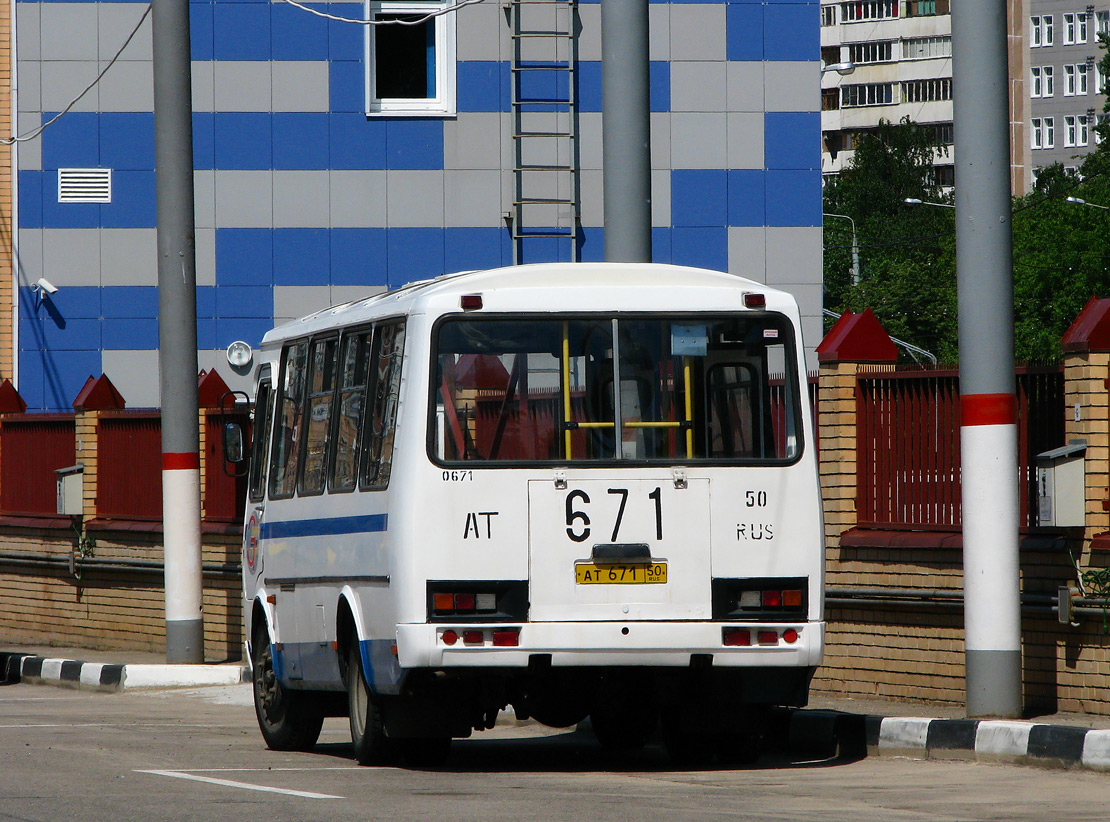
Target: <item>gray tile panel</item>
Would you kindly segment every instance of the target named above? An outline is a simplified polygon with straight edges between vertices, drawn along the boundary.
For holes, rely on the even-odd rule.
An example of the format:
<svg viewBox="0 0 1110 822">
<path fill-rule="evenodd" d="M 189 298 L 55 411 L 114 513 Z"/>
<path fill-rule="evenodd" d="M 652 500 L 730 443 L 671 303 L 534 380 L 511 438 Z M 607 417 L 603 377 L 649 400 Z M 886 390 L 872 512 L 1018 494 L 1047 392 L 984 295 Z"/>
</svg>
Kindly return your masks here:
<svg viewBox="0 0 1110 822">
<path fill-rule="evenodd" d="M 767 111 L 785 111 L 813 112 L 820 110 L 820 73 L 819 64 L 815 61 L 793 61 L 769 62 L 766 66 L 764 85 L 764 99 Z"/>
<path fill-rule="evenodd" d="M 388 218 L 390 227 L 437 227 L 443 225 L 444 209 L 444 171 L 388 171 L 386 180 Z"/>
<path fill-rule="evenodd" d="M 105 229 L 101 230 L 99 262 L 101 274 L 99 283 L 103 286 L 157 285 L 157 249 L 156 228 L 136 229 Z"/>
<path fill-rule="evenodd" d="M 385 227 L 387 223 L 385 190 L 386 171 L 331 171 L 329 181 L 330 193 L 331 227 Z"/>
<path fill-rule="evenodd" d="M 98 64 L 94 59 L 89 61 L 46 61 L 41 63 L 41 102 L 42 110 L 48 112 L 57 112 L 69 105 L 95 78 L 99 71 Z M 72 111 L 97 111 L 99 106 L 99 90 L 95 86 L 73 106 Z"/>
<path fill-rule="evenodd" d="M 820 227 L 768 227 L 767 232 L 767 282 L 772 285 L 812 282 L 821 280 L 819 273 L 822 269 L 822 231 Z"/>
<path fill-rule="evenodd" d="M 216 282 L 216 261 L 215 240 L 216 232 L 215 228 L 197 228 L 195 233 L 196 285 L 201 286 L 214 286 Z"/>
<path fill-rule="evenodd" d="M 456 56 L 459 61 L 497 61 L 508 57 L 502 57 L 502 42 L 508 50 L 508 38 L 509 30 L 506 16 L 502 9 L 501 4 L 486 2 L 469 7 L 456 15 Z"/>
<path fill-rule="evenodd" d="M 603 170 L 597 169 L 595 170 L 582 170 L 580 174 L 581 208 L 581 220 L 583 225 L 589 227 L 599 227 L 604 225 L 604 201 Z M 653 178 L 653 204 L 656 196 Z"/>
<path fill-rule="evenodd" d="M 214 69 L 214 63 L 210 61 L 193 61 L 191 65 L 191 76 L 192 104 L 194 112 L 211 112 L 215 110 Z"/>
<path fill-rule="evenodd" d="M 142 16 L 146 6 L 141 3 L 114 3 L 106 2 L 96 4 L 98 11 L 98 53 L 101 60 L 110 60 L 118 52 L 134 29 Z M 151 15 L 148 15 L 130 42 L 120 55 L 119 61 L 152 61 Z"/>
<path fill-rule="evenodd" d="M 649 4 L 649 59 L 655 61 L 665 61 L 671 59 L 671 5 L 666 3 Z"/>
<path fill-rule="evenodd" d="M 602 113 L 587 112 L 579 115 L 579 157 L 581 169 L 599 169 L 603 168 L 602 129 Z"/>
<path fill-rule="evenodd" d="M 253 397 L 253 372 L 241 375 L 235 373 L 227 361 L 225 348 L 210 350 L 198 350 L 197 354 L 198 360 L 198 368 L 208 371 L 215 369 L 220 376 L 231 390 L 242 391 Z"/>
<path fill-rule="evenodd" d="M 764 112 L 764 63 L 755 61 L 731 61 L 726 64 L 726 83 L 727 89 L 726 98 L 727 110 L 733 112 Z"/>
<path fill-rule="evenodd" d="M 40 11 L 41 29 L 40 59 L 51 61 L 56 60 L 73 61 L 98 59 L 98 3 L 43 3 Z"/>
<path fill-rule="evenodd" d="M 28 285 L 34 282 L 43 275 L 43 229 L 18 229 L 18 274 L 20 282 Z"/>
<path fill-rule="evenodd" d="M 114 350 L 110 349 L 101 351 L 102 369 L 126 401 L 127 407 L 132 408 L 158 407 L 160 403 L 159 392 L 160 388 L 158 350 Z M 225 369 L 221 376 L 226 378 L 229 370 L 224 359 Z"/>
<path fill-rule="evenodd" d="M 652 173 L 652 226 L 668 227 L 671 222 L 671 174 L 669 169 L 655 169 Z"/>
<path fill-rule="evenodd" d="M 103 77 L 98 84 L 101 111 L 112 112 L 149 112 L 153 110 L 153 64 L 149 62 L 127 61 L 118 61 Z"/>
<path fill-rule="evenodd" d="M 601 3 L 595 4 L 582 4 L 577 7 L 581 24 L 581 31 L 578 44 L 579 56 L 580 61 L 600 61 L 602 57 L 601 32 Z"/>
<path fill-rule="evenodd" d="M 718 169 L 725 168 L 727 163 L 727 142 L 726 113 L 677 113 L 671 115 L 671 149 L 670 154 L 673 169 Z"/>
<path fill-rule="evenodd" d="M 198 228 L 202 227 L 211 228 L 215 226 L 215 171 L 207 170 L 194 171 L 194 225 Z"/>
<path fill-rule="evenodd" d="M 764 169 L 765 145 L 764 117 L 762 113 L 741 112 L 726 114 L 727 138 L 727 169 Z"/>
<path fill-rule="evenodd" d="M 387 289 L 383 286 L 349 285 L 341 286 L 333 286 L 330 287 L 330 304 L 335 305 L 369 297 L 382 292 Z"/>
<path fill-rule="evenodd" d="M 653 169 L 670 169 L 672 137 L 671 120 L 671 113 L 652 113 L 650 117 L 651 163 Z"/>
<path fill-rule="evenodd" d="M 66 229 L 45 229 L 42 236 L 43 250 L 43 267 L 42 274 L 58 287 L 75 286 L 102 286 L 100 270 L 100 232 L 95 229 Z"/>
<path fill-rule="evenodd" d="M 273 171 L 273 224 L 275 228 L 328 228 L 330 221 L 330 196 L 329 171 Z"/>
<path fill-rule="evenodd" d="M 329 92 L 329 64 L 325 61 L 275 61 L 272 65 L 272 110 L 276 112 L 326 112 L 330 109 Z"/>
<path fill-rule="evenodd" d="M 760 282 L 766 282 L 766 229 L 762 227 L 729 227 L 728 232 L 728 269 L 730 273 Z"/>
<path fill-rule="evenodd" d="M 16 76 L 19 84 L 16 92 L 18 111 L 42 112 L 42 74 L 41 63 L 21 59 L 16 69 Z"/>
<path fill-rule="evenodd" d="M 502 145 L 508 145 L 509 115 L 493 112 L 489 113 L 460 113 L 456 119 L 444 122 L 444 161 L 446 169 L 500 169 L 503 154 Z M 506 158 L 512 153 L 505 153 Z"/>
<path fill-rule="evenodd" d="M 215 61 L 214 66 L 214 102 L 215 110 L 229 112 L 271 112 L 271 70 L 269 62 L 257 61 Z"/>
<path fill-rule="evenodd" d="M 504 226 L 503 213 L 509 206 L 502 201 L 502 172 L 494 170 L 466 170 L 444 172 L 443 200 L 444 208 L 444 227 L 500 227 Z"/>
<path fill-rule="evenodd" d="M 273 227 L 272 200 L 273 194 L 272 171 L 219 171 L 215 172 L 214 193 L 216 226 L 224 227 L 265 228 Z"/>
<path fill-rule="evenodd" d="M 17 150 L 19 170 L 41 170 L 41 152 L 42 144 L 41 139 L 37 138 L 21 142 Z M 19 113 L 17 121 L 18 125 L 17 134 L 24 135 L 29 134 L 41 124 L 43 118 L 37 113 Z"/>
<path fill-rule="evenodd" d="M 332 287 L 325 286 L 275 286 L 273 290 L 274 309 L 274 319 L 275 325 L 286 322 L 333 305 Z"/>
<path fill-rule="evenodd" d="M 709 62 L 675 61 L 670 64 L 671 102 L 671 112 L 717 112 L 726 110 L 726 63 L 722 61 Z"/>
<path fill-rule="evenodd" d="M 679 4 L 670 5 L 670 60 L 675 61 L 690 60 L 713 61 L 724 61 L 726 57 L 726 7 L 725 3 L 701 4 Z"/>
<path fill-rule="evenodd" d="M 23 60 L 36 61 L 40 59 L 41 51 L 40 13 L 42 4 L 38 3 L 15 3 L 17 43 L 18 59 Z"/>
</svg>

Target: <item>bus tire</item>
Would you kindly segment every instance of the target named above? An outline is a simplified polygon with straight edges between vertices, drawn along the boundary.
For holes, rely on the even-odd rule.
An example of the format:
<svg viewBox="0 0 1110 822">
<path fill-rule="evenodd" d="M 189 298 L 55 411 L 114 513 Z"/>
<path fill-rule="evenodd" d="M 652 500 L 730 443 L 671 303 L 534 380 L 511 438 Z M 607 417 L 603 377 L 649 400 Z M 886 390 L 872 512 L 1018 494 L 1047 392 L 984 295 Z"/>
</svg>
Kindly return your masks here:
<svg viewBox="0 0 1110 822">
<path fill-rule="evenodd" d="M 347 674 L 348 710 L 354 756 L 359 765 L 390 764 L 396 757 L 396 744 L 385 735 L 382 700 L 371 693 L 363 669 L 360 650 L 357 641 L 352 641 L 348 646 L 346 670 Z"/>
<path fill-rule="evenodd" d="M 310 694 L 287 689 L 283 687 L 274 672 L 272 647 L 263 624 L 255 635 L 253 646 L 252 679 L 254 703 L 257 720 L 264 739 L 269 749 L 283 751 L 307 751 L 314 747 L 319 737 L 324 717 L 319 704 Z"/>
</svg>

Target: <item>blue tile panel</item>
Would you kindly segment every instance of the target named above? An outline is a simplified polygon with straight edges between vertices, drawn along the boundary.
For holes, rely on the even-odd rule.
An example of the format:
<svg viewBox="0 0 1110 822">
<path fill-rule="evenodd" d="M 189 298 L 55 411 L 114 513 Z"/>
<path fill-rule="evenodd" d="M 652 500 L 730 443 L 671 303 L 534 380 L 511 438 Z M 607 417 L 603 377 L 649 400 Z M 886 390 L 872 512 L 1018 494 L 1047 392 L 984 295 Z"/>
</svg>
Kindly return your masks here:
<svg viewBox="0 0 1110 822">
<path fill-rule="evenodd" d="M 190 4 L 194 61 L 327 61 L 327 111 L 195 111 L 193 118 L 194 165 L 203 172 L 244 171 L 442 171 L 454 119 L 365 117 L 365 33 L 362 27 L 322 20 L 285 4 L 261 0 L 194 0 Z M 397 227 L 395 219 L 360 227 L 328 205 L 333 227 L 232 228 L 217 199 L 213 279 L 197 289 L 198 348 L 218 349 L 239 338 L 256 345 L 273 324 L 275 287 L 392 286 L 449 271 L 498 266 L 512 262 L 512 242 L 504 227 Z M 652 228 L 654 260 L 727 269 L 730 226 L 820 226 L 819 112 L 776 112 L 763 115 L 764 168 L 752 169 L 706 168 L 671 170 L 669 192 L 670 224 Z M 19 170 L 19 228 L 154 228 L 154 121 L 151 112 L 97 113 L 72 112 L 45 131 L 42 138 L 42 170 Z M 158 347 L 156 261 L 150 260 L 150 284 L 107 287 L 64 285 L 52 301 L 41 301 L 25 288 L 20 293 L 20 389 L 32 408 L 68 408 L 88 376 L 99 374 L 102 350 L 148 351 Z M 817 0 L 726 0 L 725 45 L 728 60 L 809 61 L 816 65 L 819 54 L 819 8 Z M 509 112 L 511 74 L 505 60 L 460 61 L 457 66 L 458 122 L 472 113 Z M 112 204 L 57 204 L 57 168 L 101 167 L 114 169 Z M 591 114 L 602 110 L 601 62 L 582 61 L 576 74 L 579 110 Z M 650 64 L 651 109 L 662 114 L 671 107 L 671 65 L 665 60 Z M 524 262 L 570 259 L 566 241 L 538 239 L 527 243 Z M 586 261 L 604 259 L 604 228 L 586 225 L 579 240 L 579 256 Z M 524 94 L 564 98 L 566 83 L 531 73 Z M 363 4 L 313 3 L 314 8 L 349 17 L 362 17 Z M 289 225 L 290 204 L 282 202 L 283 225 Z M 385 182 L 367 197 L 386 196 Z M 666 156 L 654 158 L 656 168 L 667 168 Z M 99 270 L 100 261 L 89 260 L 90 272 Z M 453 156 L 466 154 L 454 143 Z"/>
</svg>

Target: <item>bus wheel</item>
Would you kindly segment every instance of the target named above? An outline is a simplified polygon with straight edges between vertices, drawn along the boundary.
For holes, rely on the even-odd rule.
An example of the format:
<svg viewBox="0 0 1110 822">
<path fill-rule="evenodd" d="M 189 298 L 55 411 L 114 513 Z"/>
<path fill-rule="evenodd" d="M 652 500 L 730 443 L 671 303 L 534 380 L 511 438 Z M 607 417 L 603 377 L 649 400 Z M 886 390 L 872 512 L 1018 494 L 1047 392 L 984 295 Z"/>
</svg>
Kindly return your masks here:
<svg viewBox="0 0 1110 822">
<path fill-rule="evenodd" d="M 418 738 L 398 740 L 405 761 L 409 764 L 416 767 L 435 767 L 442 766 L 449 756 L 452 740 L 449 736 L 441 738 Z"/>
<path fill-rule="evenodd" d="M 388 764 L 395 758 L 395 744 L 385 734 L 381 700 L 370 692 L 363 669 L 360 650 L 357 641 L 349 644 L 347 663 L 347 676 L 348 706 L 353 750 L 355 758 L 361 765 Z"/>
<path fill-rule="evenodd" d="M 269 748 L 282 751 L 311 749 L 318 739 L 323 721 L 323 713 L 310 695 L 285 689 L 275 675 L 272 649 L 267 632 L 264 627 L 255 634 L 252 664 L 253 695 L 256 714 L 261 733 Z"/>
</svg>

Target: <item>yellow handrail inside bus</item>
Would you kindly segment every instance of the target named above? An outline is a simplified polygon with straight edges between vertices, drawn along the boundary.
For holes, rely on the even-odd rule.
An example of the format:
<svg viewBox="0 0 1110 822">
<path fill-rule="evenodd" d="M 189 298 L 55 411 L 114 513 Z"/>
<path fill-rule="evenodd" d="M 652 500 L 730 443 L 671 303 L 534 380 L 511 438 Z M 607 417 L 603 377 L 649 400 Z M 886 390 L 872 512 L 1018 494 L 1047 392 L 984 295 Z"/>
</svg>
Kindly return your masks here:
<svg viewBox="0 0 1110 822">
<path fill-rule="evenodd" d="M 687 455 L 688 460 L 693 457 L 693 449 L 694 441 L 692 421 L 693 410 L 692 407 L 692 377 L 691 358 L 686 355 L 683 359 L 685 402 L 686 439 Z"/>
<path fill-rule="evenodd" d="M 569 322 L 562 322 L 562 355 L 564 424 L 570 422 L 571 412 L 570 365 L 569 336 Z M 564 443 L 565 459 L 569 461 L 572 457 L 572 437 L 570 428 L 565 426 L 564 435 Z"/>
</svg>

